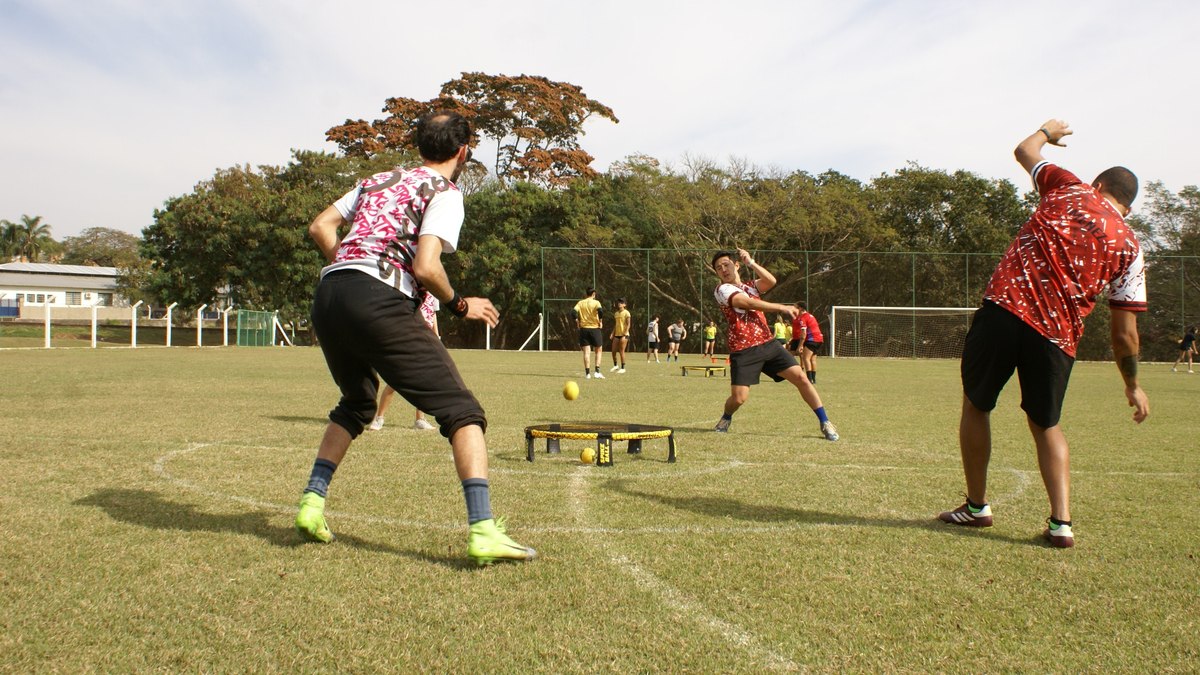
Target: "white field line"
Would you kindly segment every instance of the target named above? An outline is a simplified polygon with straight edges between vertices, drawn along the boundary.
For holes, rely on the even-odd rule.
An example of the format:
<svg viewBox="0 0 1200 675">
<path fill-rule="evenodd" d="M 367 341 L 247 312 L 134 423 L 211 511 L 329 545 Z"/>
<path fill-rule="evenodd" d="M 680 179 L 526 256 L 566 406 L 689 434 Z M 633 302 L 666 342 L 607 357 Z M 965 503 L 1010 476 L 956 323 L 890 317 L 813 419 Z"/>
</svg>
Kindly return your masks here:
<svg viewBox="0 0 1200 675">
<path fill-rule="evenodd" d="M 802 668 L 786 656 L 762 644 L 760 639 L 738 626 L 714 615 L 702 605 L 661 579 L 617 549 L 612 539 L 595 536 L 590 532 L 589 541 L 605 555 L 610 563 L 620 571 L 633 578 L 638 585 L 652 592 L 684 618 L 717 635 L 732 646 L 746 653 L 762 667 L 772 670 L 798 671 Z M 568 498 L 570 510 L 577 523 L 589 522 L 584 472 L 589 468 L 580 466 L 571 476 L 568 485 Z"/>
</svg>

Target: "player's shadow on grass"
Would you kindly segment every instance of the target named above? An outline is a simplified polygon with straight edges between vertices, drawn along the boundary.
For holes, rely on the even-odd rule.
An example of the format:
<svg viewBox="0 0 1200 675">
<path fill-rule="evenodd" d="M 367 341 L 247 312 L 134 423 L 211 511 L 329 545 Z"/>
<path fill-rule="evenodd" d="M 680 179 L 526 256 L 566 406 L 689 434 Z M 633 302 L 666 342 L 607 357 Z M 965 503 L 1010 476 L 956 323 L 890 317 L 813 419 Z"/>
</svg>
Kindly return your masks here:
<svg viewBox="0 0 1200 675">
<path fill-rule="evenodd" d="M 280 514 L 264 511 L 258 511 L 230 514 L 213 514 L 198 510 L 194 505 L 166 500 L 159 494 L 146 490 L 124 489 L 102 489 L 73 503 L 79 506 L 98 507 L 115 520 L 151 529 L 242 534 L 254 535 L 276 546 L 287 548 L 302 546 L 306 544 L 293 528 L 280 526 L 270 521 L 280 519 Z M 373 552 L 396 555 L 455 568 L 473 567 L 470 561 L 458 558 L 433 556 L 422 552 L 404 550 L 351 535 L 337 534 L 335 545 L 346 545 Z"/>
<path fill-rule="evenodd" d="M 1040 547 L 1044 547 L 1044 543 L 1038 538 L 1017 538 L 978 528 L 967 528 L 949 525 L 938 521 L 933 517 L 917 519 L 874 517 L 833 513 L 780 506 L 749 504 L 726 497 L 693 497 L 652 493 L 631 488 L 626 480 L 617 479 L 605 482 L 603 488 L 622 495 L 642 499 L 673 508 L 715 518 L 732 518 L 747 521 L 765 523 L 798 523 L 816 525 L 879 527 L 926 530 L 935 533 L 956 536 L 972 536 Z"/>
</svg>

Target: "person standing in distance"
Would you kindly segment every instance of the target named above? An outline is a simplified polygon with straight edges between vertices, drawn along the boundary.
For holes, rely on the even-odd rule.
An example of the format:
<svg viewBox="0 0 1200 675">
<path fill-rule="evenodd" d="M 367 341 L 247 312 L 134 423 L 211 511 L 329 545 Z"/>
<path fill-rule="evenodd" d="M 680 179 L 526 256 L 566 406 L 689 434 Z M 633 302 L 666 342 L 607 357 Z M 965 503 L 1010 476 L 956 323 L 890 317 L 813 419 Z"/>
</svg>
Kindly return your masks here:
<svg viewBox="0 0 1200 675">
<path fill-rule="evenodd" d="M 537 552 L 508 538 L 502 521 L 491 514 L 484 410 L 465 384 L 449 354 L 418 311 L 425 294 L 433 294 L 445 308 L 461 318 L 497 325 L 499 314 L 488 298 L 462 297 L 449 281 L 440 256 L 455 251 L 464 217 L 463 197 L 453 182 L 470 159 L 471 128 L 460 114 L 442 111 L 422 116 L 415 125 L 414 138 L 423 162 L 420 167 L 377 174 L 360 182 L 356 187 L 316 217 L 308 232 L 330 264 L 323 269 L 315 294 L 311 319 L 328 366 L 342 396 L 331 413 L 294 525 L 309 540 L 325 543 L 335 540 L 323 514 L 329 483 L 352 443 L 376 414 L 377 373 L 410 403 L 436 418 L 442 435 L 449 439 L 466 504 L 469 528 L 467 554 L 480 565 L 502 560 L 532 560 Z M 339 244 L 337 232 L 347 224 L 350 231 Z"/>
<path fill-rule="evenodd" d="M 627 308 L 626 298 L 618 298 L 617 303 L 617 308 L 614 314 L 614 321 L 613 330 L 610 335 L 611 345 L 611 351 L 613 362 L 612 372 L 625 373 L 625 353 L 628 342 L 629 332 L 631 321 L 631 315 Z"/>
<path fill-rule="evenodd" d="M 647 331 L 647 362 L 649 362 L 652 354 L 654 359 L 655 363 L 659 363 L 659 325 L 660 317 L 656 315 L 648 322 Z"/>
<path fill-rule="evenodd" d="M 807 378 L 793 355 L 775 339 L 764 312 L 777 312 L 793 318 L 798 311 L 794 306 L 767 302 L 760 297 L 776 285 L 775 277 L 752 259 L 747 251 L 739 248 L 736 252 L 725 250 L 715 253 L 710 264 L 721 282 L 713 294 L 729 325 L 728 339 L 731 369 L 731 393 L 725 403 L 723 414 L 715 427 L 715 431 L 728 432 L 734 414 L 748 399 L 750 386 L 758 384 L 760 374 L 766 374 L 777 382 L 786 380 L 794 386 L 817 417 L 822 435 L 829 441 L 838 441 L 839 434 L 827 415 L 815 386 Z M 741 282 L 739 260 L 758 275 L 755 281 Z"/>
<path fill-rule="evenodd" d="M 669 344 L 666 360 L 669 362 L 673 355 L 678 363 L 680 346 L 687 336 L 687 330 L 683 319 L 679 319 L 676 323 L 671 324 L 667 327 Z"/>
<path fill-rule="evenodd" d="M 717 332 L 717 328 L 714 321 L 710 320 L 704 329 L 704 356 L 712 359 L 716 357 L 714 355 Z"/>
<path fill-rule="evenodd" d="M 585 297 L 575 304 L 573 311 L 579 333 L 578 341 L 582 351 L 585 368 L 585 379 L 592 379 L 592 372 L 589 367 L 594 365 L 594 375 L 596 379 L 605 379 L 600 370 L 600 364 L 602 360 L 603 340 L 601 329 L 603 317 L 603 312 L 601 304 L 596 298 L 596 289 L 588 288 Z M 593 349 L 595 355 L 593 362 L 592 358 Z"/>
<path fill-rule="evenodd" d="M 813 315 L 807 311 L 806 305 L 800 301 L 795 304 L 800 313 L 792 319 L 792 338 L 789 345 L 790 350 L 798 355 L 810 382 L 816 385 L 816 353 L 821 347 L 823 343 L 823 336 L 820 330 L 819 323 Z"/>
<path fill-rule="evenodd" d="M 1111 316 L 1111 345 L 1134 421 L 1141 424 L 1149 414 L 1149 402 L 1138 381 L 1139 340 L 1136 316 L 1147 309 L 1143 254 L 1135 235 L 1124 221 L 1138 192 L 1137 178 L 1125 167 L 1110 167 L 1088 185 L 1068 171 L 1045 160 L 1041 152 L 1047 142 L 1055 145 L 1072 132 L 1064 121 L 1052 119 L 1022 141 L 1015 150 L 1016 159 L 1031 176 L 1041 199 L 1036 211 L 1022 227 L 994 271 L 966 338 L 961 365 L 964 396 L 958 436 L 967 488 L 965 504 L 938 516 L 945 523 L 986 528 L 994 523 L 987 497 L 987 470 L 991 452 L 990 411 L 994 409 L 998 395 L 1015 370 L 1019 377 L 1023 409 L 1036 447 L 1039 466 L 1050 504 L 1050 515 L 1043 535 L 1052 546 L 1063 548 L 1075 545 L 1069 503 L 1069 448 L 1060 424 L 1062 406 L 1085 319 L 1106 287 Z"/>
<path fill-rule="evenodd" d="M 1186 358 L 1188 365 L 1188 373 L 1194 373 L 1193 366 L 1193 355 L 1196 350 L 1196 326 L 1191 326 L 1186 329 L 1185 334 L 1179 343 L 1180 352 L 1176 362 L 1173 365 L 1172 372 L 1177 372 L 1178 365 Z"/>
</svg>

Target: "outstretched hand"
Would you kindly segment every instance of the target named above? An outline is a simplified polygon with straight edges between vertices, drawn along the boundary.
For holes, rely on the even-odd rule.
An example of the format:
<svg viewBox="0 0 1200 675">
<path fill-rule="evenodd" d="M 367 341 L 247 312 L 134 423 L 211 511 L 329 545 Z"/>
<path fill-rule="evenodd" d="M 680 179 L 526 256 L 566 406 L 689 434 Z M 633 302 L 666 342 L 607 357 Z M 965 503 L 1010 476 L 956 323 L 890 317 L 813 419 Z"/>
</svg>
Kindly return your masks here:
<svg viewBox="0 0 1200 675">
<path fill-rule="evenodd" d="M 754 264 L 754 261 L 749 252 L 742 248 L 738 248 L 737 253 L 740 259 L 743 264 L 749 266 Z"/>
<path fill-rule="evenodd" d="M 1147 396 L 1138 385 L 1137 387 L 1126 387 L 1125 392 L 1128 401 L 1128 405 L 1135 408 L 1133 416 L 1133 420 L 1139 424 L 1145 420 L 1149 414 L 1149 404 Z"/>
<path fill-rule="evenodd" d="M 1067 147 L 1061 142 L 1062 138 L 1073 133 L 1066 121 L 1058 119 L 1051 119 L 1044 123 L 1040 129 L 1045 131 L 1045 134 L 1049 143 L 1059 147 Z"/>
</svg>

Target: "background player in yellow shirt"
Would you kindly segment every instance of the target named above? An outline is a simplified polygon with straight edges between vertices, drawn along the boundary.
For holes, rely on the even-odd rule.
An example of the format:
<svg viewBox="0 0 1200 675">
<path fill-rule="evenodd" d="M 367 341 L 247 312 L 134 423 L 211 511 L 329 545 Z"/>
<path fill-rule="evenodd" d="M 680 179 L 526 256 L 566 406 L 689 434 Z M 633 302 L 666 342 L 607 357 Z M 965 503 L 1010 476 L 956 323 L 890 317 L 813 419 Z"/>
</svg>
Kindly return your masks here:
<svg viewBox="0 0 1200 675">
<path fill-rule="evenodd" d="M 716 342 L 717 328 L 715 322 L 710 320 L 704 330 L 704 355 L 710 359 L 714 357 L 715 343 Z"/>
<path fill-rule="evenodd" d="M 625 298 L 618 298 L 617 303 L 617 308 L 614 314 L 614 323 L 613 330 L 610 334 L 612 359 L 614 364 L 611 370 L 622 374 L 625 373 L 625 353 L 628 341 L 631 318 L 630 312 L 626 308 L 627 304 Z"/>
<path fill-rule="evenodd" d="M 602 309 L 601 304 L 596 298 L 596 290 L 588 287 L 586 296 L 577 303 L 573 309 L 579 331 L 579 344 L 582 350 L 585 369 L 585 379 L 592 379 L 592 366 L 594 366 L 594 378 L 599 379 L 605 379 L 600 371 L 599 364 L 602 359 L 603 339 L 601 330 L 602 320 Z M 591 353 L 595 350 L 595 360 L 591 362 Z"/>
</svg>

